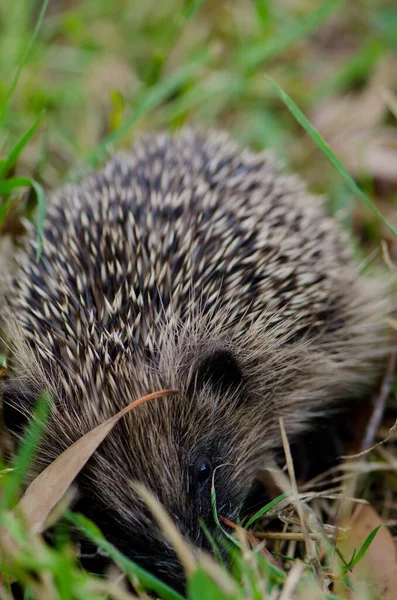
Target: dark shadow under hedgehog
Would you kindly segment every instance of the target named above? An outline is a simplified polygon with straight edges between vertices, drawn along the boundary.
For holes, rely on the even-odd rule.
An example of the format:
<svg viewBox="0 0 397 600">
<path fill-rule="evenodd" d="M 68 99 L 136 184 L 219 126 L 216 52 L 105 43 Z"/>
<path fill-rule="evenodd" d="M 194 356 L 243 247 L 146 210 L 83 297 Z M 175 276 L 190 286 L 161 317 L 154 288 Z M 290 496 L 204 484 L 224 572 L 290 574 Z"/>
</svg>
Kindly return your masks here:
<svg viewBox="0 0 397 600">
<path fill-rule="evenodd" d="M 221 133 L 185 130 L 173 138 L 156 134 L 137 141 L 131 151 L 114 155 L 101 172 L 89 175 L 80 185 L 63 188 L 51 199 L 44 227 L 42 257 L 36 262 L 35 231 L 28 232 L 27 250 L 19 253 L 7 279 L 3 310 L 10 349 L 10 377 L 3 390 L 5 422 L 18 435 L 41 389 L 51 389 L 53 399 L 51 416 L 35 467 L 37 473 L 80 436 L 135 399 L 161 388 L 178 389 L 177 396 L 155 400 L 124 417 L 97 451 L 79 479 L 82 506 L 109 538 L 126 554 L 175 586 L 183 574 L 172 550 L 134 490 L 133 481 L 143 482 L 164 505 L 182 534 L 194 544 L 207 547 L 198 519 L 202 518 L 212 533 L 215 528 L 209 497 L 214 468 L 218 513 L 235 521 L 258 474 L 280 450 L 279 416 L 283 417 L 290 441 L 309 429 L 315 415 L 322 414 L 337 403 L 345 404 L 369 391 L 381 371 L 389 344 L 385 319 L 391 307 L 384 281 L 361 276 L 351 257 L 348 242 L 334 219 L 327 217 L 321 199 L 311 196 L 298 178 L 280 174 L 269 155 L 242 150 Z"/>
</svg>

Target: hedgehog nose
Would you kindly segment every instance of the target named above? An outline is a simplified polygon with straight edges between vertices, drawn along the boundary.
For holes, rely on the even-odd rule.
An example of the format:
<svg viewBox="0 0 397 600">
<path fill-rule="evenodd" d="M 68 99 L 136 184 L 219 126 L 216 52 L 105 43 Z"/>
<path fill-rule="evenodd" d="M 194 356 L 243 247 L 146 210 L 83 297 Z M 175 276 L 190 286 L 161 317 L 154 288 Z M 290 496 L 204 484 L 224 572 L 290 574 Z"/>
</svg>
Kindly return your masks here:
<svg viewBox="0 0 397 600">
<path fill-rule="evenodd" d="M 157 574 L 158 578 L 162 580 L 166 584 L 174 590 L 184 596 L 185 596 L 187 588 L 187 582 L 185 573 L 181 564 L 177 562 L 171 569 L 168 565 L 167 571 Z"/>
<path fill-rule="evenodd" d="M 167 544 L 158 548 L 156 555 L 150 554 L 145 557 L 141 556 L 138 559 L 135 554 L 130 557 L 137 562 L 146 570 L 166 584 L 174 590 L 184 595 L 186 591 L 186 576 L 182 565 L 174 552 Z"/>
</svg>

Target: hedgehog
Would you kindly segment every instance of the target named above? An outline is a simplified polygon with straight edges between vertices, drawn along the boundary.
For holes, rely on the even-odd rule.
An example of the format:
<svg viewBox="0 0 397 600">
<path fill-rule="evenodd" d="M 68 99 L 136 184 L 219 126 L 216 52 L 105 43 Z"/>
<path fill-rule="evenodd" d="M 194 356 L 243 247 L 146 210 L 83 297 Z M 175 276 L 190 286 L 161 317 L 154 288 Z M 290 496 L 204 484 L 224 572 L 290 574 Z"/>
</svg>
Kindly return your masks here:
<svg viewBox="0 0 397 600">
<path fill-rule="evenodd" d="M 175 396 L 156 399 L 123 417 L 92 457 L 77 479 L 80 507 L 123 553 L 173 586 L 183 585 L 183 572 L 174 552 L 136 490 L 136 482 L 143 483 L 168 511 L 182 536 L 194 547 L 209 548 L 200 521 L 215 535 L 216 525 L 211 504 L 211 484 L 216 488 L 217 513 L 235 522 L 261 475 L 281 452 L 280 417 L 292 444 L 338 407 L 345 407 L 374 389 L 390 346 L 385 316 L 390 313 L 390 293 L 385 279 L 361 274 L 345 233 L 336 219 L 327 215 L 324 199 L 311 195 L 299 177 L 284 174 L 268 151 L 257 153 L 241 148 L 224 133 L 187 128 L 172 136 L 162 132 L 140 137 L 130 150 L 116 153 L 99 172 L 88 173 L 81 183 L 63 187 L 50 200 L 44 225 L 41 259 L 36 260 L 37 234 L 30 225 L 25 246 L 7 272 L 2 314 L 9 347 L 9 376 L 3 387 L 3 409 L 6 426 L 18 438 L 32 415 L 36 399 L 44 389 L 51 393 L 50 415 L 31 477 L 81 436 L 137 398 L 159 389 L 177 390 Z"/>
</svg>

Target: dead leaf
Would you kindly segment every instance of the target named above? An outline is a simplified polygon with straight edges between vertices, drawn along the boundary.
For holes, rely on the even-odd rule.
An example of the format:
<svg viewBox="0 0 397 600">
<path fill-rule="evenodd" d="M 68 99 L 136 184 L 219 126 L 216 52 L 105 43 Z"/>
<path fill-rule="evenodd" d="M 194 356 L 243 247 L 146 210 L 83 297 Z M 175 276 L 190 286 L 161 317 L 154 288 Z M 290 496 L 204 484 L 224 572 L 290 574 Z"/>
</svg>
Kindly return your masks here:
<svg viewBox="0 0 397 600">
<path fill-rule="evenodd" d="M 397 553 L 393 538 L 377 513 L 370 505 L 359 505 L 348 522 L 343 523 L 343 527 L 350 527 L 350 533 L 337 545 L 345 560 L 349 561 L 354 551 L 358 552 L 368 535 L 378 526 L 382 525 L 369 547 L 365 555 L 353 568 L 348 575 L 356 587 L 367 592 L 369 597 L 375 597 L 380 600 L 395 600 L 397 592 Z M 360 598 L 360 591 L 356 594 L 350 590 L 347 593 L 346 586 L 339 580 L 335 585 L 334 594 L 351 599 Z"/>
<path fill-rule="evenodd" d="M 60 501 L 74 480 L 98 447 L 110 432 L 122 416 L 149 400 L 177 393 L 173 390 L 160 390 L 134 401 L 116 414 L 83 436 L 68 448 L 40 474 L 31 483 L 13 512 L 22 513 L 26 524 L 31 533 L 39 533 L 43 530 L 48 517 L 53 509 Z M 10 551 L 16 550 L 17 544 L 3 528 L 0 532 L 0 543 L 2 548 L 6 548 Z"/>
<path fill-rule="evenodd" d="M 330 98 L 316 108 L 310 116 L 312 122 L 316 126 L 351 173 L 355 176 L 361 176 L 363 173 L 372 177 L 395 184 L 397 180 L 397 137 L 395 128 L 383 124 L 389 109 L 388 102 L 390 91 L 396 83 L 396 63 L 395 58 L 387 55 L 379 63 L 363 91 L 342 96 Z"/>
</svg>

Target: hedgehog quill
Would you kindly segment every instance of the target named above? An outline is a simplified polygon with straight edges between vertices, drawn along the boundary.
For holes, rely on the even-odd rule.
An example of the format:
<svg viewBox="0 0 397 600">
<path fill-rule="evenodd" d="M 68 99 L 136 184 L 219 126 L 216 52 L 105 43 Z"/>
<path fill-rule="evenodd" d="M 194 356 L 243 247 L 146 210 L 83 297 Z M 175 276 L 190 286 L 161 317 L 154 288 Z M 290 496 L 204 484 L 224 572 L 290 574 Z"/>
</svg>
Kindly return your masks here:
<svg viewBox="0 0 397 600">
<path fill-rule="evenodd" d="M 390 293 L 383 280 L 360 275 L 338 222 L 327 216 L 322 199 L 310 195 L 298 177 L 281 174 L 268 154 L 242 150 L 223 133 L 185 129 L 173 137 L 162 134 L 143 137 L 127 152 L 116 153 L 100 172 L 91 173 L 80 184 L 61 189 L 50 201 L 45 222 L 41 260 L 36 262 L 34 229 L 30 227 L 25 250 L 19 252 L 8 277 L 4 298 L 4 320 L 10 346 L 10 377 L 3 389 L 4 419 L 17 437 L 30 417 L 37 396 L 43 388 L 52 391 L 51 415 L 35 466 L 38 473 L 75 440 L 132 401 L 157 389 L 177 389 L 179 394 L 164 401 L 156 399 L 123 417 L 92 457 L 78 481 L 81 508 L 122 552 L 173 585 L 183 585 L 183 573 L 175 554 L 134 489 L 135 482 L 143 483 L 165 507 L 183 536 L 197 547 L 209 547 L 199 519 L 215 532 L 210 493 L 215 469 L 218 514 L 235 522 L 259 474 L 280 450 L 279 416 L 283 418 L 288 438 L 296 440 L 312 427 L 316 417 L 338 404 L 347 405 L 373 388 L 390 347 L 385 318 L 391 311 Z"/>
</svg>

